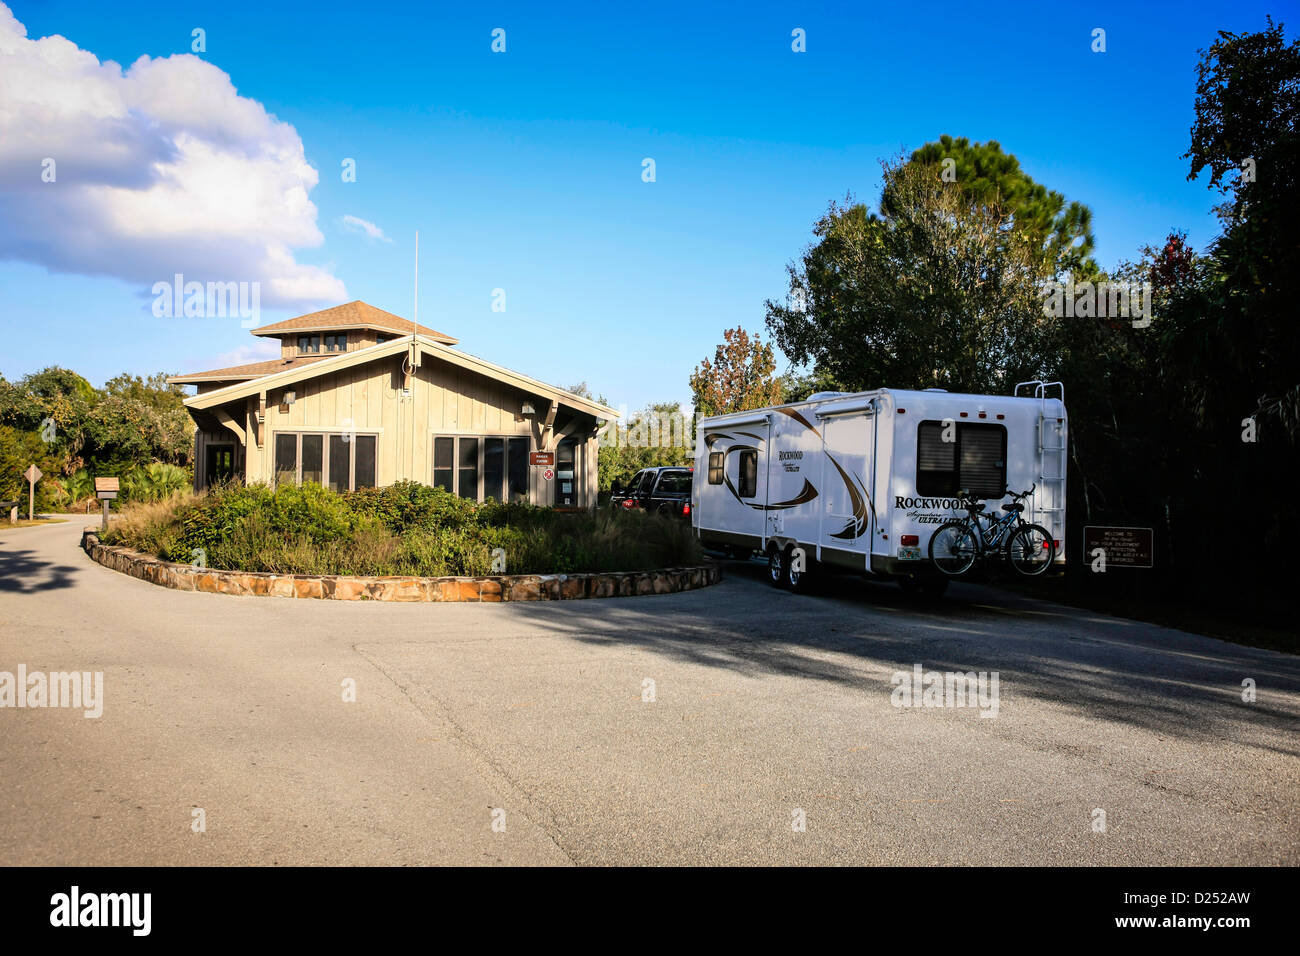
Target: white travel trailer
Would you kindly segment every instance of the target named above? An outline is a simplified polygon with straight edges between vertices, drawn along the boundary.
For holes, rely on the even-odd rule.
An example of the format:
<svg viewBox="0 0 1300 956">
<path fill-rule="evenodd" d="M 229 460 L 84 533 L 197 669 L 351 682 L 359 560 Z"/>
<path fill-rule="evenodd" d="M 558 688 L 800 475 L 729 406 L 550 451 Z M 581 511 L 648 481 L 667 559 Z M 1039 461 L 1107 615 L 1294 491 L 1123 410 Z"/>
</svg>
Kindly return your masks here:
<svg viewBox="0 0 1300 956">
<path fill-rule="evenodd" d="M 1035 491 L 1025 502 L 1024 519 L 1048 530 L 1055 542 L 1055 564 L 1064 565 L 1067 421 L 1062 384 L 1033 381 L 1017 385 L 1014 397 L 887 389 L 856 393 L 819 393 L 800 403 L 701 419 L 698 427 L 691 521 L 702 544 L 740 554 L 756 550 L 768 554 L 774 584 L 799 587 L 797 547 L 810 569 L 813 561 L 866 573 L 897 577 L 902 585 L 941 592 L 946 579 L 935 571 L 927 551 L 931 535 L 944 521 L 964 515 L 956 494 L 967 489 L 995 514 L 1010 492 Z"/>
</svg>

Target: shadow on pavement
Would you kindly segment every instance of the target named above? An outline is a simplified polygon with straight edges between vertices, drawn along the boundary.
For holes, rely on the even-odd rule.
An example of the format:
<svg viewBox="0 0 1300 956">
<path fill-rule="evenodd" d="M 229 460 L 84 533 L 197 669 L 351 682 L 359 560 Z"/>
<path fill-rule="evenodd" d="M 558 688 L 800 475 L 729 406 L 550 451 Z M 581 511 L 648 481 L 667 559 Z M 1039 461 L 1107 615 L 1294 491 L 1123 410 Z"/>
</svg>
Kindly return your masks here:
<svg viewBox="0 0 1300 956">
<path fill-rule="evenodd" d="M 906 595 L 895 584 L 832 575 L 811 595 L 775 591 L 766 581 L 766 568 L 758 562 L 724 561 L 724 582 L 715 587 L 670 596 L 512 606 L 514 611 L 540 631 L 561 634 L 586 644 L 635 646 L 691 664 L 723 668 L 749 677 L 775 673 L 847 686 L 889 689 L 889 674 L 920 662 L 927 671 L 999 671 L 1016 691 L 1089 717 L 1183 738 L 1225 740 L 1293 756 L 1300 750 L 1277 746 L 1278 737 L 1293 742 L 1300 711 L 1300 659 L 1147 624 L 1041 602 L 976 585 L 953 585 L 944 599 L 933 603 Z M 1259 698 L 1251 704 L 1242 701 L 1242 681 L 1255 680 Z"/>
<path fill-rule="evenodd" d="M 0 543 L 0 592 L 29 593 L 67 588 L 72 585 L 71 573 L 78 569 L 69 565 L 57 565 L 41 558 L 32 550 L 11 550 Z"/>
</svg>

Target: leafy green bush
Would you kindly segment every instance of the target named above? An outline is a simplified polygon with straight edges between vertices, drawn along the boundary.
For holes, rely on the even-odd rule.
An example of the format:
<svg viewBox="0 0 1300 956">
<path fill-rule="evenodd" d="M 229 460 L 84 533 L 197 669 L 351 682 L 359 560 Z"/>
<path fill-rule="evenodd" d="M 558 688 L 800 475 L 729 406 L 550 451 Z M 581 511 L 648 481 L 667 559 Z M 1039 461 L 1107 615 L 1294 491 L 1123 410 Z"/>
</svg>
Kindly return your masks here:
<svg viewBox="0 0 1300 956">
<path fill-rule="evenodd" d="M 643 570 L 698 562 L 700 554 L 689 525 L 671 518 L 643 513 L 565 513 L 525 504 L 473 503 L 414 481 L 387 487 L 338 494 L 315 484 L 300 486 L 230 485 L 214 488 L 199 497 L 183 497 L 159 504 L 128 504 L 122 519 L 110 526 L 104 540 L 183 562 L 191 561 L 195 549 L 203 549 L 208 567 L 278 573 L 447 576 L 479 576 L 492 573 L 494 549 L 505 551 L 507 573 L 564 573 Z"/>
</svg>

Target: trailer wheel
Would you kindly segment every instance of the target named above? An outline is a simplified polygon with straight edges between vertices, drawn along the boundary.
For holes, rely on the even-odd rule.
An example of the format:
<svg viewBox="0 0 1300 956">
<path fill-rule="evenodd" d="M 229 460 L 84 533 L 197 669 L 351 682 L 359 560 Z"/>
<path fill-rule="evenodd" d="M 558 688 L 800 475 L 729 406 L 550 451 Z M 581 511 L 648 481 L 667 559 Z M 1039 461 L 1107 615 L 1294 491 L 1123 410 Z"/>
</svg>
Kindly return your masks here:
<svg viewBox="0 0 1300 956">
<path fill-rule="evenodd" d="M 794 560 L 793 553 L 796 546 L 792 545 L 786 548 L 783 553 L 782 563 L 786 570 L 786 577 L 788 586 L 791 590 L 801 593 L 805 593 L 811 590 L 816 573 L 815 560 L 804 551 L 803 568 L 800 572 L 794 569 Z"/>
<path fill-rule="evenodd" d="M 777 588 L 784 589 L 790 587 L 789 570 L 787 554 L 774 544 L 769 547 L 768 554 L 768 569 L 770 582 Z"/>
</svg>

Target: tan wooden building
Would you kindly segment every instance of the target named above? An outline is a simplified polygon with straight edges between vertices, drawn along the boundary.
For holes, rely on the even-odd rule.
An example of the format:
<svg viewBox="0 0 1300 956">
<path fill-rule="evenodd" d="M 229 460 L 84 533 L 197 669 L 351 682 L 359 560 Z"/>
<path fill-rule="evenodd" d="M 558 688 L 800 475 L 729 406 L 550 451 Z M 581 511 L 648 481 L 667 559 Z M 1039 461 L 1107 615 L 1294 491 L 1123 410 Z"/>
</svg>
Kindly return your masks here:
<svg viewBox="0 0 1300 956">
<path fill-rule="evenodd" d="M 387 485 L 406 478 L 440 487 L 477 502 L 490 498 L 572 508 L 594 508 L 597 488 L 597 428 L 618 415 L 613 409 L 454 349 L 457 339 L 357 301 L 252 330 L 252 334 L 280 340 L 280 359 L 171 377 L 170 382 L 195 385 L 198 393 L 184 400 L 196 424 L 195 490 L 218 480 L 241 479 L 246 482 L 316 482 L 337 490 Z M 530 464 L 530 452 L 552 452 L 553 464 Z"/>
</svg>

